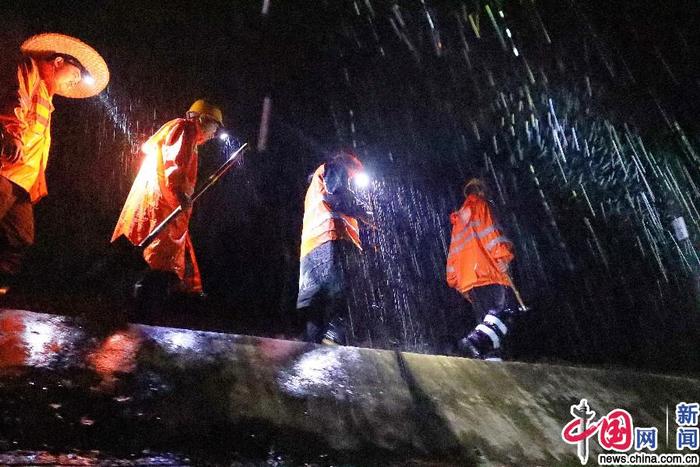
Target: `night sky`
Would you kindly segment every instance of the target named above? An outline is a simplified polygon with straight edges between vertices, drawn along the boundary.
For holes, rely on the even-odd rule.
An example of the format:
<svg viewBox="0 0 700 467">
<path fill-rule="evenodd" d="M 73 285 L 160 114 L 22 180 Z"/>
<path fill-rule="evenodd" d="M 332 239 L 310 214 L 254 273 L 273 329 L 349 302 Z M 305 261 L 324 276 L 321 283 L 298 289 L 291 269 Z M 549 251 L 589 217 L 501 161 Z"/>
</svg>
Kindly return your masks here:
<svg viewBox="0 0 700 467">
<path fill-rule="evenodd" d="M 698 371 L 699 312 L 692 284 L 700 269 L 695 251 L 698 239 L 698 133 L 700 9 L 696 2 L 480 1 L 354 1 L 271 2 L 268 16 L 261 15 L 262 1 L 174 2 L 107 1 L 93 2 L 7 2 L 2 6 L 0 42 L 4 50 L 16 49 L 24 38 L 39 32 L 59 32 L 77 36 L 99 50 L 111 69 L 111 82 L 101 97 L 78 102 L 56 97 L 52 126 L 53 145 L 48 170 L 49 195 L 36 207 L 37 235 L 13 306 L 105 319 L 125 308 L 134 275 L 107 242 L 140 163 L 139 145 L 164 122 L 182 115 L 193 100 L 204 97 L 222 106 L 226 125 L 239 141 L 256 142 L 264 96 L 273 99 L 269 151 L 252 154 L 197 206 L 190 226 L 209 298 L 207 306 L 178 309 L 151 322 L 270 336 L 297 337 L 302 328 L 295 311 L 303 199 L 309 174 L 337 147 L 353 147 L 376 179 L 369 196 L 376 209 L 379 232 L 363 232 L 365 277 L 353 278 L 352 340 L 356 345 L 443 353 L 470 325 L 469 305 L 445 285 L 444 268 L 449 238 L 449 213 L 461 205 L 460 187 L 469 176 L 482 176 L 494 187 L 494 206 L 517 250 L 513 274 L 532 310 L 513 335 L 511 357 L 521 360 L 608 364 L 681 372 Z M 200 178 L 214 169 L 230 149 L 213 142 L 200 149 Z M 672 241 L 670 220 L 683 214 L 692 238 L 683 245 Z"/>
</svg>

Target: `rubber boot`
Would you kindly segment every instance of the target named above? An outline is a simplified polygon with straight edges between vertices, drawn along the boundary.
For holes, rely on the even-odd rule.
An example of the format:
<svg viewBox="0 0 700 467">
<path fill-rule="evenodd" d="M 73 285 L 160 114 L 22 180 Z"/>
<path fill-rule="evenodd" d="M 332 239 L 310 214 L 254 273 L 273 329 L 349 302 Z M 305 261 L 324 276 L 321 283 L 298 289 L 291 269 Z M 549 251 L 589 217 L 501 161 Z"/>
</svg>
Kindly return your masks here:
<svg viewBox="0 0 700 467">
<path fill-rule="evenodd" d="M 342 318 L 335 318 L 327 326 L 322 339 L 321 343 L 325 345 L 347 345 L 346 336 L 346 331 L 344 321 Z"/>
</svg>

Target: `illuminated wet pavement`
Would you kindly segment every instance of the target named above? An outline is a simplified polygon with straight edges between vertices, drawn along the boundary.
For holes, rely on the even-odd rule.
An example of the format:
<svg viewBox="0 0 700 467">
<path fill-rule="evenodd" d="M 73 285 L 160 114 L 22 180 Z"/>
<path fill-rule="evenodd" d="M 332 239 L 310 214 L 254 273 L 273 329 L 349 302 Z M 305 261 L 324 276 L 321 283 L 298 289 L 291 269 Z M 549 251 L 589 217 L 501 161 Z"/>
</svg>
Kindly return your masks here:
<svg viewBox="0 0 700 467">
<path fill-rule="evenodd" d="M 626 403 L 640 420 L 661 426 L 664 407 L 680 400 L 700 399 L 698 380 L 622 372 L 511 363 L 497 364 L 454 358 L 345 347 L 321 347 L 298 342 L 139 325 L 99 326 L 75 319 L 8 309 L 0 313 L 0 464 L 111 463 L 115 465 L 159 464 L 232 465 L 300 465 L 405 465 L 418 460 L 434 465 L 534 465 L 570 459 L 575 453 L 559 439 L 561 427 L 568 415 L 568 404 L 583 396 L 605 407 Z"/>
</svg>

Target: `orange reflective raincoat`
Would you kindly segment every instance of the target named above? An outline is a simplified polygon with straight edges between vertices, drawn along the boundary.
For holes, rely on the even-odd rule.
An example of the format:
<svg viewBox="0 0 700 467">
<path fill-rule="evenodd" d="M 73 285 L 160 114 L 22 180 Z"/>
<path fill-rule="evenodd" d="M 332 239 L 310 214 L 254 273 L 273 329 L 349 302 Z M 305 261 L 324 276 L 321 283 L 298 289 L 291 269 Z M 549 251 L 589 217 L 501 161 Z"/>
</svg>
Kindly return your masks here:
<svg viewBox="0 0 700 467">
<path fill-rule="evenodd" d="M 112 237 L 113 242 L 122 234 L 132 243 L 137 245 L 161 222 L 180 205 L 181 194 L 192 195 L 196 184 L 198 163 L 197 142 L 200 131 L 194 121 L 185 119 L 174 119 L 161 127 L 143 146 L 145 157 L 123 208 Z M 202 292 L 201 278 L 188 229 L 191 212 L 184 210 L 144 251 L 144 258 L 151 269 L 174 272 L 184 283 L 187 290 L 193 292 Z"/>
<path fill-rule="evenodd" d="M 16 98 L 10 104 L 10 108 L 5 108 L 0 115 L 0 123 L 3 127 L 6 134 L 22 142 L 22 155 L 20 159 L 13 163 L 3 160 L 0 169 L 0 175 L 8 179 L 25 190 L 29 195 L 31 203 L 35 203 L 47 194 L 47 190 L 45 174 L 51 141 L 50 130 L 51 115 L 54 110 L 52 103 L 52 97 L 49 93 L 46 84 L 40 77 L 37 63 L 32 59 L 26 58 L 17 70 L 17 75 L 19 86 Z"/>
<path fill-rule="evenodd" d="M 453 226 L 446 270 L 447 282 L 449 286 L 464 294 L 473 288 L 493 284 L 510 285 L 509 277 L 505 271 L 507 265 L 514 257 L 512 243 L 503 234 L 495 223 L 488 203 L 483 198 L 470 193 L 459 211 L 452 213 L 450 219 Z"/>
<path fill-rule="evenodd" d="M 333 208 L 327 200 L 329 194 L 324 177 L 327 164 L 323 164 L 315 172 L 305 197 L 305 206 L 300 253 L 302 259 L 315 248 L 328 241 L 343 239 L 349 240 L 361 250 L 358 220 Z M 348 175 L 349 179 L 362 169 L 360 161 L 354 158 L 356 165 L 350 168 Z"/>
</svg>

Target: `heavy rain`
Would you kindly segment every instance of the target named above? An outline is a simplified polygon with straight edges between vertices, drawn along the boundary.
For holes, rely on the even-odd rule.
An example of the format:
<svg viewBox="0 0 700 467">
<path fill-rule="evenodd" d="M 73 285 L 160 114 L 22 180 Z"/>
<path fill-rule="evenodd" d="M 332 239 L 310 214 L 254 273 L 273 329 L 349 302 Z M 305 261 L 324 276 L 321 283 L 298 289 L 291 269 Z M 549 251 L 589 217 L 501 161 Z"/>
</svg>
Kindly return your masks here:
<svg viewBox="0 0 700 467">
<path fill-rule="evenodd" d="M 111 2 L 8 2 L 2 6 L 1 48 L 13 51 L 29 35 L 53 30 L 81 38 L 101 52 L 110 68 L 110 85 L 98 97 L 81 100 L 56 98 L 48 176 L 49 195 L 35 206 L 36 238 L 14 290 L 1 306 L 77 317 L 106 327 L 122 321 L 295 340 L 301 340 L 304 324 L 295 307 L 299 277 L 299 253 L 305 193 L 314 170 L 337 148 L 350 148 L 362 159 L 370 179 L 359 195 L 374 211 L 372 226 L 361 225 L 362 250 L 357 274 L 349 278 L 348 339 L 351 346 L 456 356 L 455 343 L 475 325 L 468 302 L 446 284 L 445 269 L 451 234 L 450 213 L 460 208 L 464 181 L 479 176 L 490 186 L 492 206 L 515 251 L 511 277 L 528 308 L 505 349 L 508 360 L 633 368 L 685 375 L 699 373 L 700 301 L 700 202 L 698 5 L 689 1 L 648 3 L 528 0 L 513 1 L 345 0 L 341 1 L 139 2 Z M 211 141 L 200 149 L 200 181 L 217 168 L 243 142 L 255 147 L 195 205 L 190 225 L 207 299 L 170 305 L 156 315 L 133 315 L 128 312 L 139 271 L 128 252 L 108 242 L 142 159 L 141 145 L 166 121 L 182 115 L 193 100 L 205 97 L 221 106 L 230 139 Z M 335 361 L 318 349 L 311 369 L 294 367 L 279 380 L 303 392 L 316 387 L 303 374 L 334 372 Z M 176 350 L 197 344 L 190 334 L 158 336 Z"/>
</svg>

